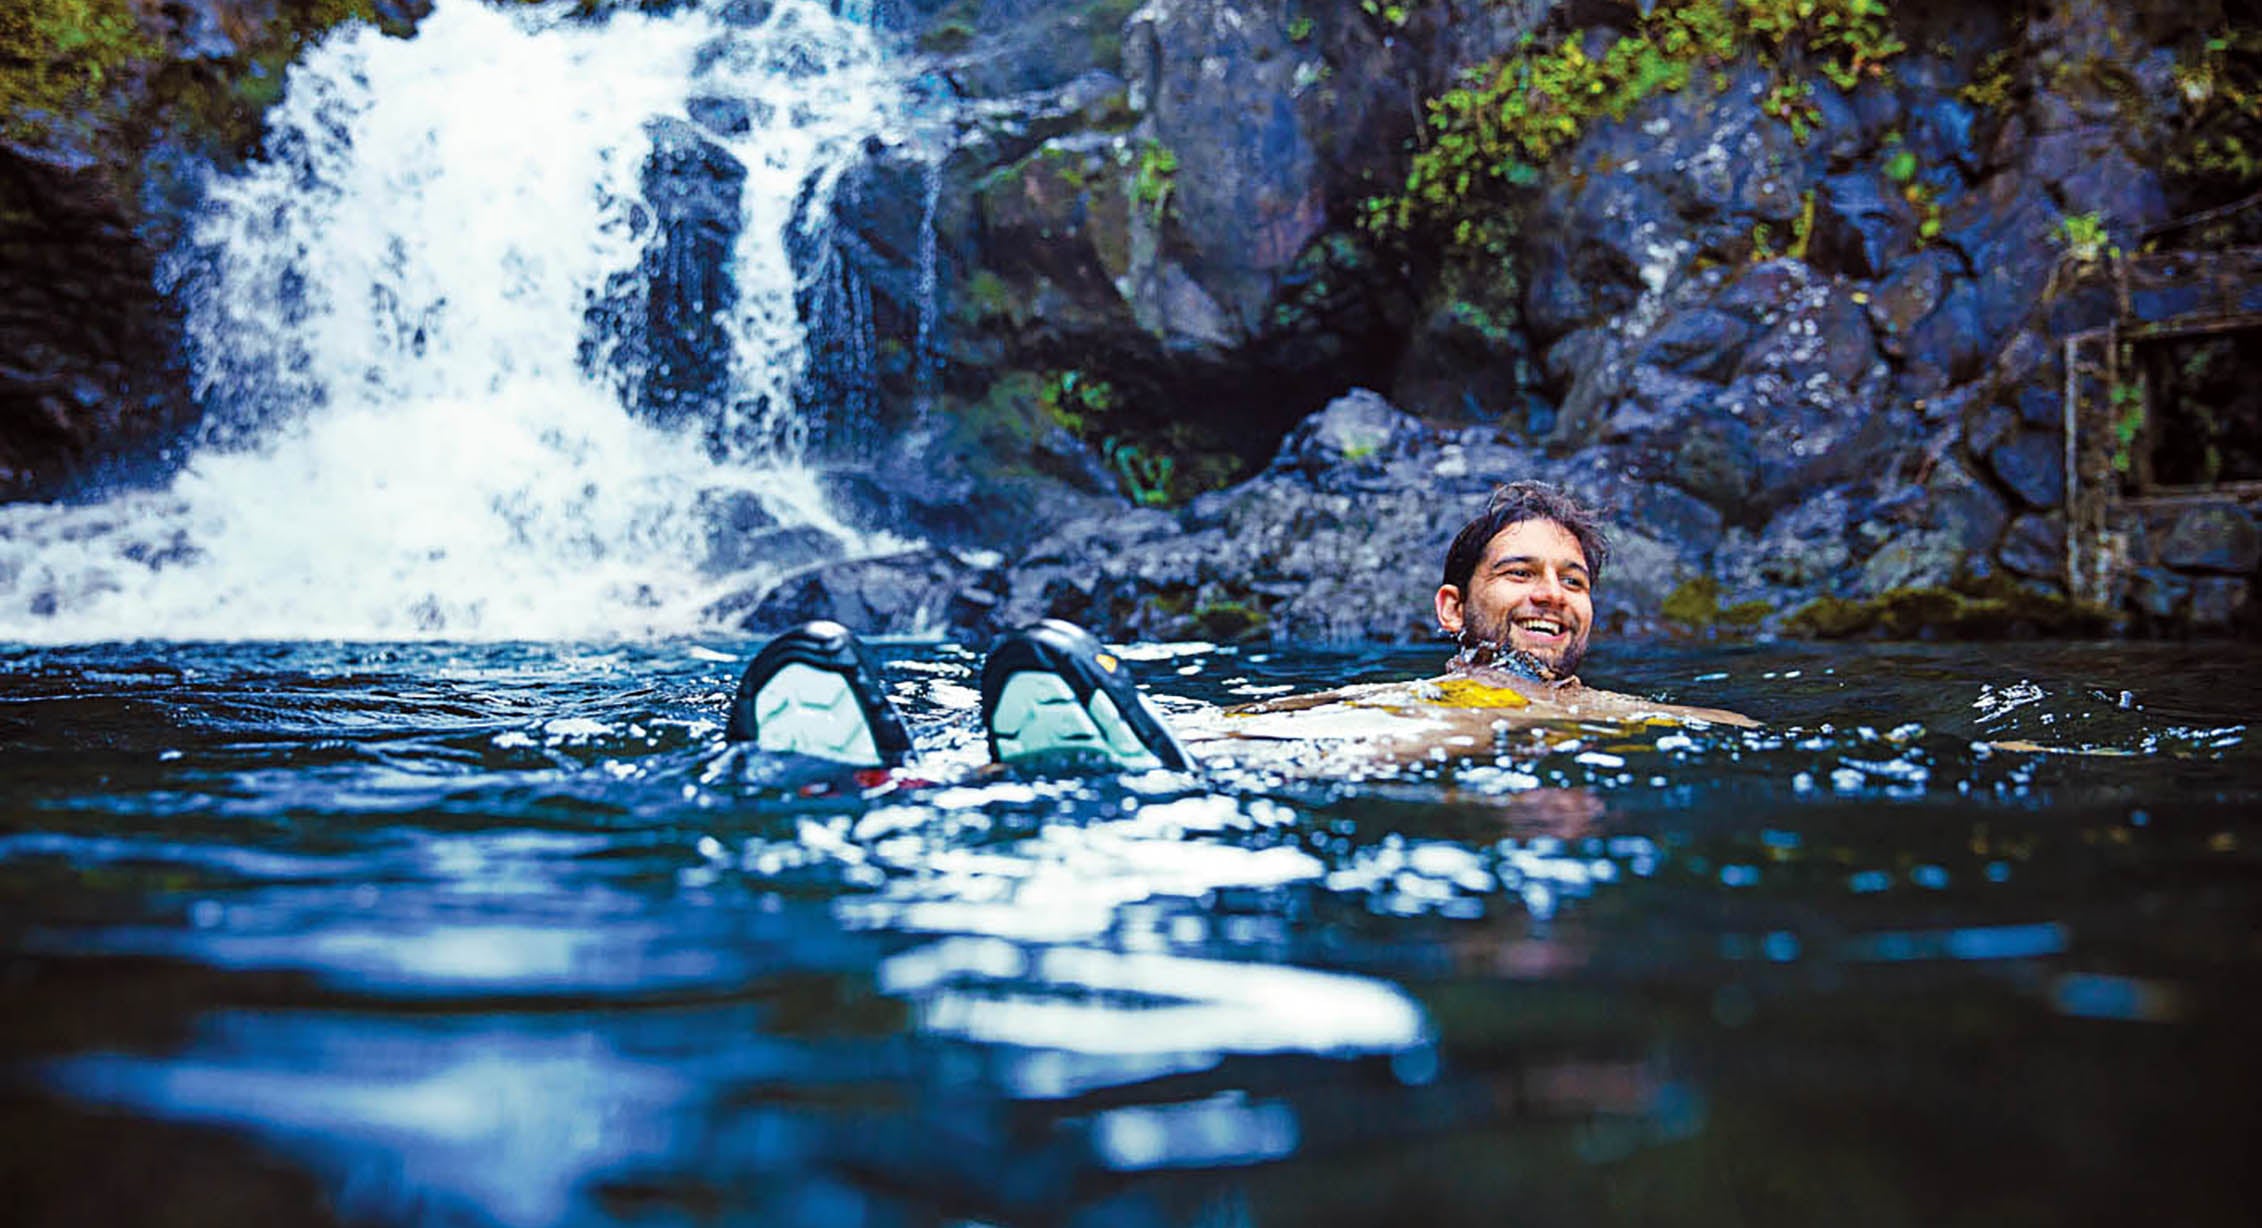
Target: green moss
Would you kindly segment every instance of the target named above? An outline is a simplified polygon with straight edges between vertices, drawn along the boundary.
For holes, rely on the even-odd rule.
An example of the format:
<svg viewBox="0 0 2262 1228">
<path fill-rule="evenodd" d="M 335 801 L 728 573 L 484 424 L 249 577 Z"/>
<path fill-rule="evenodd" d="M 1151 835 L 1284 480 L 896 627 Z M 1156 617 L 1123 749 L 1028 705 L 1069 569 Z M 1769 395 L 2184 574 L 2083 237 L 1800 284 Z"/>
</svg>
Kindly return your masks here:
<svg viewBox="0 0 2262 1228">
<path fill-rule="evenodd" d="M 1360 0 L 1360 8 L 1369 18 L 1394 31 L 1403 28 L 1411 16 L 1407 5 L 1399 0 Z"/>
<path fill-rule="evenodd" d="M 125 0 L 11 0 L 0 14 L 0 132 L 16 139 L 42 139 L 69 113 L 101 108 L 110 86 L 135 66 L 157 57 L 160 47 L 141 32 Z"/>
<path fill-rule="evenodd" d="M 1717 582 L 1709 576 L 1699 576 L 1684 581 L 1673 590 L 1659 608 L 1661 615 L 1668 620 L 1697 628 L 1710 627 L 1717 618 L 1719 610 L 1719 590 Z"/>
<path fill-rule="evenodd" d="M 1159 140 L 1149 138 L 1139 145 L 1133 166 L 1132 181 L 1132 199 L 1141 207 L 1151 210 L 1158 219 L 1165 213 L 1175 186 L 1175 175 L 1180 166 L 1176 153 Z"/>
<path fill-rule="evenodd" d="M 2110 629 L 2113 619 L 2108 611 L 1998 579 L 1963 584 L 1957 588 L 1914 587 L 1892 590 L 1871 599 L 1819 598 L 1793 614 L 1783 625 L 1787 633 L 1821 639 L 1832 639 L 1874 633 L 1890 638 L 1934 637 L 1964 640 L 1988 640 L 2030 635 L 2097 635 Z"/>
<path fill-rule="evenodd" d="M 916 43 L 916 49 L 925 54 L 952 55 L 968 50 L 975 40 L 977 32 L 969 22 L 957 19 L 944 19 L 921 33 Z"/>
<path fill-rule="evenodd" d="M 1883 0 L 1668 0 L 1655 6 L 1600 56 L 1591 56 L 1577 34 L 1545 48 L 1528 41 L 1519 52 L 1467 72 L 1458 84 L 1428 103 L 1427 145 L 1416 155 L 1402 192 L 1368 200 L 1363 221 L 1378 234 L 1426 227 L 1442 230 L 1456 247 L 1494 249 L 1506 246 L 1502 198 L 1537 183 L 1544 168 L 1600 118 L 1622 119 L 1633 106 L 1658 94 L 1686 88 L 1697 68 L 1709 66 L 1717 89 L 1723 65 L 1755 52 L 1776 64 L 1778 79 L 1765 104 L 1802 139 L 1819 119 L 1809 84 L 1794 73 L 1805 65 L 1845 90 L 1852 88 L 1906 48 L 1893 29 Z"/>
<path fill-rule="evenodd" d="M 1878 625 L 1890 638 L 1916 638 L 1928 632 L 1956 632 L 1960 627 L 1966 603 L 1960 596 L 1947 590 L 1927 588 L 1910 588 L 1889 591 L 1877 600 Z"/>
<path fill-rule="evenodd" d="M 1743 629 L 1754 628 L 1763 623 L 1774 610 L 1774 604 L 1765 600 L 1755 599 L 1728 606 L 1720 610 L 1718 620 L 1721 624 Z"/>
<path fill-rule="evenodd" d="M 1784 623 L 1784 630 L 1791 634 L 1820 639 L 1844 638 L 1864 633 L 1877 623 L 1877 615 L 1873 604 L 1830 596 L 1824 596 L 1816 599 L 1792 614 Z"/>
<path fill-rule="evenodd" d="M 1047 144 L 1031 155 L 1028 164 L 1038 173 L 1044 174 L 1077 191 L 1081 191 L 1088 185 L 1088 168 L 1085 158 L 1081 153 L 1053 144 Z"/>
<path fill-rule="evenodd" d="M 1762 100 L 1761 108 L 1764 113 L 1782 121 L 1791 129 L 1794 139 L 1801 145 L 1806 144 L 1814 129 L 1823 121 L 1819 105 L 1814 101 L 1812 82 L 1805 80 L 1778 80 Z"/>
<path fill-rule="evenodd" d="M 1696 630 L 1724 628 L 1747 630 L 1758 627 L 1773 611 L 1773 604 L 1763 600 L 1751 600 L 1724 607 L 1720 603 L 1720 588 L 1716 580 L 1707 576 L 1700 576 L 1681 582 L 1660 606 L 1660 614 L 1668 620 Z"/>
<path fill-rule="evenodd" d="M 2010 105 L 2017 82 L 2018 61 L 2010 47 L 1992 52 L 1980 65 L 1970 82 L 1958 91 L 1959 98 L 1974 107 L 1987 112 L 1999 111 Z"/>
<path fill-rule="evenodd" d="M 1224 600 L 1202 604 L 1192 611 L 1192 621 L 1203 638 L 1219 641 L 1240 641 L 1255 638 L 1264 633 L 1269 626 L 1270 618 L 1264 610 L 1240 601 Z"/>
<path fill-rule="evenodd" d="M 1080 435 L 1086 434 L 1091 423 L 1098 422 L 1117 406 L 1117 398 L 1113 386 L 1105 380 L 1092 378 L 1076 370 L 1055 371 L 1046 377 L 1039 394 L 1039 404 L 1049 418 L 1071 432 Z"/>
</svg>

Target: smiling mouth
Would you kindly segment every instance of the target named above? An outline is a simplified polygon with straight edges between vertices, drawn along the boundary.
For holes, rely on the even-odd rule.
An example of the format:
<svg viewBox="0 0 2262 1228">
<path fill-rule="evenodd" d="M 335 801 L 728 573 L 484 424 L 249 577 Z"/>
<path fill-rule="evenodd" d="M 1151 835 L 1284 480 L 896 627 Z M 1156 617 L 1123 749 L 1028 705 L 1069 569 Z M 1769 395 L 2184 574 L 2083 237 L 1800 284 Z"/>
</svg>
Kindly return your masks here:
<svg viewBox="0 0 2262 1228">
<path fill-rule="evenodd" d="M 1525 633 L 1546 638 L 1558 637 L 1567 633 L 1567 627 L 1559 621 L 1546 618 L 1535 618 L 1522 620 L 1514 624 L 1516 629 Z"/>
</svg>

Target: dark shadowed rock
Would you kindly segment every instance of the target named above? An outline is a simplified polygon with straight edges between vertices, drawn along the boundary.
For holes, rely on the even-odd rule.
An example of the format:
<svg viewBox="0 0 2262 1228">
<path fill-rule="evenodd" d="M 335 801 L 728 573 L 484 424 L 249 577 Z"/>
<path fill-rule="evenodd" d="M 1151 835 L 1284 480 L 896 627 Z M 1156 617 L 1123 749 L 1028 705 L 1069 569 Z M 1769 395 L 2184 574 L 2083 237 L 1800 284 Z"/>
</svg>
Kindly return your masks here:
<svg viewBox="0 0 2262 1228">
<path fill-rule="evenodd" d="M 1929 249 L 1915 255 L 1891 271 L 1872 296 L 1869 306 L 1872 324 L 1882 351 L 1897 358 L 1910 355 L 1910 340 L 1919 324 L 1937 309 L 1952 283 L 1954 261 L 1947 253 Z"/>
<path fill-rule="evenodd" d="M 2129 584 L 2129 601 L 2138 611 L 2161 624 L 2168 624 L 2183 616 L 2187 610 L 2192 591 L 2192 579 L 2165 568 L 2148 565 L 2139 565 L 2132 569 Z"/>
<path fill-rule="evenodd" d="M 1826 180 L 1820 192 L 1810 251 L 1812 262 L 1819 268 L 1843 272 L 1860 278 L 1875 278 L 1895 269 L 1917 247 L 1920 218 L 1898 189 L 1876 170 L 1837 175 Z"/>
<path fill-rule="evenodd" d="M 1854 501 L 1844 489 L 1827 489 L 1775 515 L 1757 535 L 1741 528 L 1729 528 L 1720 546 L 1716 575 L 1728 595 L 1746 597 L 1788 591 L 1802 594 L 1843 571 L 1852 556 L 1845 536 L 1854 512 Z"/>
<path fill-rule="evenodd" d="M 1731 516 L 1744 519 L 1757 494 L 1758 448 L 1751 429 L 1741 421 L 1715 422 L 1704 429 L 1689 432 L 1672 456 L 1670 475 L 1675 484 Z"/>
<path fill-rule="evenodd" d="M 1935 391 L 1976 378 L 1994 347 L 1983 311 L 1983 290 L 1970 281 L 1956 280 L 1936 307 L 1910 329 L 1904 344 L 1912 372 L 1924 371 L 1929 391 Z"/>
<path fill-rule="evenodd" d="M 2059 514 L 2029 513 L 2016 518 L 2008 531 L 1999 552 L 1999 558 L 2006 568 L 2017 574 L 2038 579 L 2059 580 L 2064 577 L 2066 564 L 2064 520 Z"/>
<path fill-rule="evenodd" d="M 645 196 L 657 221 L 662 238 L 648 249 L 637 274 L 616 276 L 603 301 L 590 308 L 591 334 L 584 351 L 606 358 L 618 383 L 642 413 L 666 425 L 708 418 L 729 396 L 731 341 L 724 323 L 737 300 L 737 287 L 729 272 L 740 223 L 744 165 L 689 122 L 664 116 L 648 123 L 653 145 L 642 176 Z"/>
<path fill-rule="evenodd" d="M 1987 453 L 1989 467 L 2001 481 L 2031 507 L 2053 508 L 2062 504 L 2065 484 L 2064 445 L 2062 435 L 2036 430 L 2023 430 L 2003 441 Z"/>
<path fill-rule="evenodd" d="M 812 619 L 832 619 L 868 635 L 940 632 L 963 640 L 979 640 L 999 630 L 993 613 L 998 600 L 993 576 L 945 551 L 929 548 L 876 558 L 818 565 L 788 578 L 757 598 L 736 625 L 750 633 L 773 633 Z"/>
<path fill-rule="evenodd" d="M 840 558 L 844 552 L 842 542 L 827 531 L 813 526 L 796 526 L 741 533 L 715 532 L 709 535 L 709 554 L 703 569 L 711 574 L 724 575 L 758 566 L 781 570 L 796 570 Z"/>
<path fill-rule="evenodd" d="M 2236 508 L 2218 505 L 2193 508 L 2180 515 L 2161 548 L 2161 561 L 2177 569 L 2244 575 L 2253 573 L 2262 558 L 2262 533 L 2252 516 Z"/>
<path fill-rule="evenodd" d="M 1271 471 L 1300 473 L 1307 481 L 1340 474 L 1347 469 L 1381 472 L 1387 462 L 1402 455 L 1431 434 L 1421 423 L 1370 390 L 1356 389 L 1332 402 L 1291 431 L 1272 463 Z"/>
<path fill-rule="evenodd" d="M 1937 466 L 1925 488 L 1925 523 L 1948 532 L 1970 552 L 1982 553 L 1991 549 L 2004 530 L 2009 514 L 2003 500 L 1956 462 L 1948 461 Z"/>
<path fill-rule="evenodd" d="M 1743 356 L 1743 348 L 1754 333 L 1750 325 L 1732 315 L 1717 310 L 1699 309 L 1675 314 L 1650 335 L 1637 361 L 1723 384 L 1734 374 Z"/>
<path fill-rule="evenodd" d="M 2215 631 L 2232 630 L 2249 621 L 2252 615 L 2251 583 L 2246 579 L 2223 576 L 2205 576 L 2192 579 L 2188 613 L 2189 621 L 2194 628 Z"/>
</svg>

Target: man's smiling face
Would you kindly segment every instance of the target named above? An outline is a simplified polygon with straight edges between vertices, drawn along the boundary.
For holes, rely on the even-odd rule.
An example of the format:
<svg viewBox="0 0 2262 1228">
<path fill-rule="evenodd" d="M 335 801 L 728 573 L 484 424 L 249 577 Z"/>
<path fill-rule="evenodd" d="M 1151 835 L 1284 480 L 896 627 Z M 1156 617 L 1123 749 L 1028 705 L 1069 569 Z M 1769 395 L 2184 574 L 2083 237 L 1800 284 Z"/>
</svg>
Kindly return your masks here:
<svg viewBox="0 0 2262 1228">
<path fill-rule="evenodd" d="M 1442 586 L 1436 594 L 1436 614 L 1441 627 L 1465 642 L 1474 640 L 1503 645 L 1529 655 L 1561 678 L 1571 675 L 1587 652 L 1592 617 L 1591 572 L 1577 537 L 1551 519 L 1531 519 L 1513 523 L 1492 538 L 1465 587 Z"/>
</svg>

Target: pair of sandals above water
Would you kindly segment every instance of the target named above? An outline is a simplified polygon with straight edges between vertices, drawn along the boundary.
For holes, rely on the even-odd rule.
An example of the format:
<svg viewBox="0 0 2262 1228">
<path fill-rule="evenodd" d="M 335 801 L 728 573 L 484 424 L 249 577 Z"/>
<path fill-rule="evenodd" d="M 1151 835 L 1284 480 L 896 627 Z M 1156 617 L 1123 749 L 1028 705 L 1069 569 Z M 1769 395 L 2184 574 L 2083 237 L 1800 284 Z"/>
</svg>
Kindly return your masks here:
<svg viewBox="0 0 2262 1228">
<path fill-rule="evenodd" d="M 1050 619 L 1007 633 L 992 644 L 982 672 L 980 713 L 993 760 L 1001 764 L 1047 770 L 1188 769 L 1194 762 L 1124 672 L 1121 662 L 1083 628 Z M 796 753 L 869 769 L 901 766 L 914 750 L 907 729 L 887 697 L 878 668 L 854 634 L 837 622 L 814 621 L 779 635 L 759 652 L 741 679 L 725 735 L 771 752 Z"/>
</svg>

